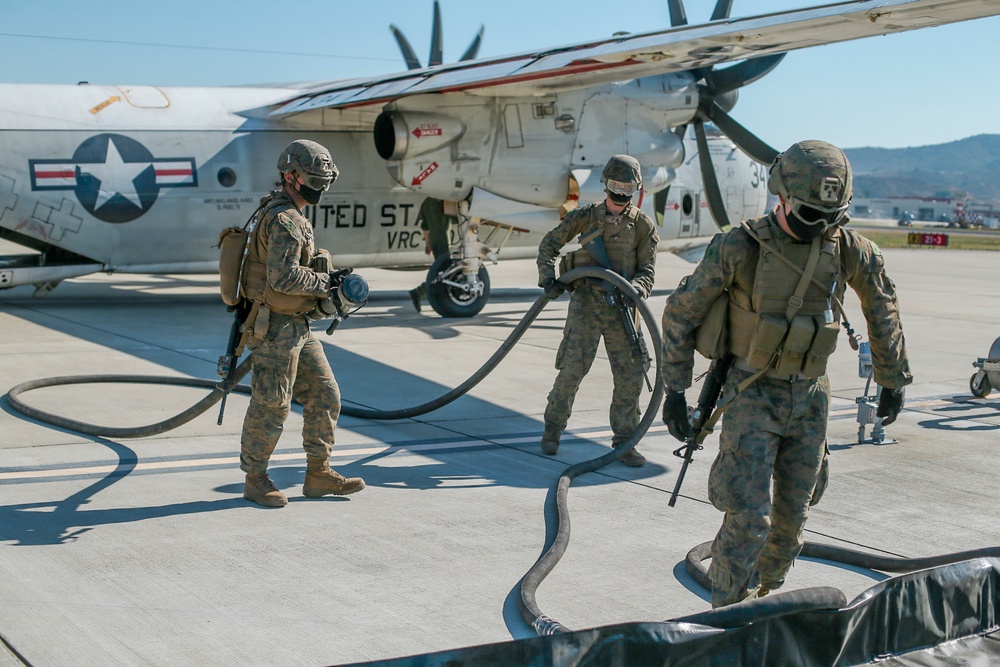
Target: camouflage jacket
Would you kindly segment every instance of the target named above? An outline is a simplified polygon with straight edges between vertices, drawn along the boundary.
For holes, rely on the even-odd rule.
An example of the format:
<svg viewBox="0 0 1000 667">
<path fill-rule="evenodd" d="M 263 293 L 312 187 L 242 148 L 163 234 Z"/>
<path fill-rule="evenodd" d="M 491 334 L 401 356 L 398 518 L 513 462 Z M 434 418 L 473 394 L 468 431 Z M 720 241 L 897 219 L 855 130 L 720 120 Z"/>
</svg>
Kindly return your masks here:
<svg viewBox="0 0 1000 667">
<path fill-rule="evenodd" d="M 611 246 L 627 225 L 633 225 L 628 214 L 634 206 L 629 203 L 614 223 L 607 215 L 605 202 L 583 206 L 568 213 L 558 225 L 546 234 L 540 244 L 537 259 L 540 286 L 548 280 L 555 278 L 555 261 L 565 245 L 576 240 L 579 235 L 592 229 L 592 209 L 596 206 L 598 220 L 604 220 L 602 235 L 612 263 L 611 269 L 623 274 L 621 268 L 615 265 L 614 251 Z M 632 246 L 635 256 L 635 273 L 627 277 L 641 296 L 647 297 L 651 292 L 654 281 L 656 252 L 659 239 L 654 223 L 646 213 L 636 210 L 634 220 L 634 239 Z"/>
<path fill-rule="evenodd" d="M 281 203 L 271 210 L 277 212 L 266 216 L 260 223 L 259 248 L 266 254 L 267 282 L 272 289 L 283 294 L 296 295 L 326 296 L 331 290 L 329 274 L 316 273 L 308 266 L 316 254 L 313 230 L 309 221 L 300 213 L 291 200 L 282 190 L 274 195 L 275 203 Z"/>
<path fill-rule="evenodd" d="M 683 279 L 677 288 L 668 298 L 662 318 L 663 340 L 662 373 L 666 388 L 677 390 L 691 387 L 694 356 L 694 331 L 703 322 L 712 303 L 726 289 L 737 289 L 752 294 L 759 254 L 759 245 L 741 226 L 714 238 L 706 251 L 704 258 L 693 273 Z M 855 291 L 861 302 L 862 311 L 867 322 L 874 367 L 874 380 L 883 387 L 900 388 L 912 382 L 894 284 L 885 273 L 882 253 L 877 245 L 850 228 L 839 229 L 840 273 L 835 295 L 842 301 L 848 284 Z M 790 239 L 779 227 L 773 213 L 767 215 L 773 234 L 785 239 Z"/>
</svg>

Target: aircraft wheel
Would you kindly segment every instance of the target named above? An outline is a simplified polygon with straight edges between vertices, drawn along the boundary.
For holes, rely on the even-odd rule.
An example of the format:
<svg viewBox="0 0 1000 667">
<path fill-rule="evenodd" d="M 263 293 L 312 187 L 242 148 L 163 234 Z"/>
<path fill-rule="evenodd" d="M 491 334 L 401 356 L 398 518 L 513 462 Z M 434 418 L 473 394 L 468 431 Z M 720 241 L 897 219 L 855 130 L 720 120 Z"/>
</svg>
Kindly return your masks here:
<svg viewBox="0 0 1000 667">
<path fill-rule="evenodd" d="M 985 398 L 990 395 L 992 388 L 990 381 L 986 374 L 977 372 L 978 373 L 973 374 L 970 380 L 970 390 L 974 397 Z"/>
<path fill-rule="evenodd" d="M 486 267 L 481 267 L 478 273 L 478 279 L 482 286 L 478 292 L 466 290 L 460 262 L 446 254 L 435 260 L 427 274 L 427 299 L 432 308 L 443 317 L 461 318 L 474 316 L 480 312 L 487 302 L 490 292 L 490 281 Z M 460 283 L 459 287 L 442 282 L 437 282 L 439 277 L 451 282 Z"/>
</svg>

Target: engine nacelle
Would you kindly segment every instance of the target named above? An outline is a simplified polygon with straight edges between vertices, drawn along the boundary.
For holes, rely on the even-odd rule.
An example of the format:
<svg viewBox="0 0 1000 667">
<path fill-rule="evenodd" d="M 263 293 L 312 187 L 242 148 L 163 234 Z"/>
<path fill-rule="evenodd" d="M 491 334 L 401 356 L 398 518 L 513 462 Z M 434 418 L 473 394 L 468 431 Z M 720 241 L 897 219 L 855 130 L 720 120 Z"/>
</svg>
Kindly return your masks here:
<svg viewBox="0 0 1000 667">
<path fill-rule="evenodd" d="M 442 148 L 459 140 L 466 133 L 466 126 L 460 120 L 441 114 L 431 112 L 387 110 L 380 114 L 374 123 L 374 139 L 377 152 L 386 161 L 395 161 L 410 158 Z"/>
</svg>

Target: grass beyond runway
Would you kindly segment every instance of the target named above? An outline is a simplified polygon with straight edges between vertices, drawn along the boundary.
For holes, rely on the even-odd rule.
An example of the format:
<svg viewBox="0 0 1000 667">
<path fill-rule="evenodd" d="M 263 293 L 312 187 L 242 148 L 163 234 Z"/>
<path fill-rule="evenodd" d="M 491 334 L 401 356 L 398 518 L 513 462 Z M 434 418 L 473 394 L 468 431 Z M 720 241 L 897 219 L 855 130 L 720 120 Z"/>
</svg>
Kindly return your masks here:
<svg viewBox="0 0 1000 667">
<path fill-rule="evenodd" d="M 989 250 L 996 251 L 1000 250 L 1000 232 L 989 230 L 956 230 L 941 228 L 916 229 L 912 228 L 888 229 L 880 229 L 868 227 L 859 227 L 858 230 L 862 235 L 878 244 L 882 249 L 893 248 L 911 248 L 924 247 L 937 250 L 947 249 L 956 250 Z M 911 243 L 910 234 L 924 234 L 943 235 L 947 237 L 947 245 L 935 245 L 916 243 Z"/>
</svg>

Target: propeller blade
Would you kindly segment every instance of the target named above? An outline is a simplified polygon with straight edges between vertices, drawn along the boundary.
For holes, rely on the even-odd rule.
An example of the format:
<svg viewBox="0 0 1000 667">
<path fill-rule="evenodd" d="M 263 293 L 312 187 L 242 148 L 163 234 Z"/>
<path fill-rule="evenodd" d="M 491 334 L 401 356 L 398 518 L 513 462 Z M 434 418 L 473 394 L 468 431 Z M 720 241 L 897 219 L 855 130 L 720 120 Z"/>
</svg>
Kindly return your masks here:
<svg viewBox="0 0 1000 667">
<path fill-rule="evenodd" d="M 440 9 L 438 1 L 435 0 L 433 11 L 433 20 L 431 42 L 431 49 L 428 64 L 430 66 L 434 66 L 442 64 L 443 60 L 443 53 Z"/>
<path fill-rule="evenodd" d="M 715 103 L 711 102 L 703 107 L 704 115 L 710 120 L 738 147 L 753 159 L 765 165 L 770 165 L 778 154 L 778 151 L 773 148 L 740 124 Z"/>
<path fill-rule="evenodd" d="M 459 60 L 461 61 L 474 60 L 477 56 L 482 40 L 484 32 L 484 26 L 481 25 L 476 35 L 471 43 Z"/>
<path fill-rule="evenodd" d="M 420 69 L 421 65 L 412 47 L 400 29 L 391 24 L 390 29 L 402 53 L 408 69 Z"/>
<path fill-rule="evenodd" d="M 687 19 L 682 0 L 668 0 L 668 6 L 671 24 L 672 27 L 675 27 L 687 25 Z"/>
<path fill-rule="evenodd" d="M 730 230 L 731 226 L 722 196 L 714 166 L 712 162 L 702 121 L 695 121 L 694 127 L 698 149 L 698 155 L 703 185 L 709 209 L 715 223 L 721 231 L 726 232 Z"/>
<path fill-rule="evenodd" d="M 710 20 L 714 21 L 722 19 L 729 18 L 732 7 L 732 0 L 718 0 Z"/>
<path fill-rule="evenodd" d="M 710 91 L 714 95 L 721 95 L 737 89 L 759 79 L 771 71 L 779 64 L 786 54 L 781 53 L 743 61 L 738 64 L 726 68 L 710 70 L 704 77 Z"/>
</svg>

